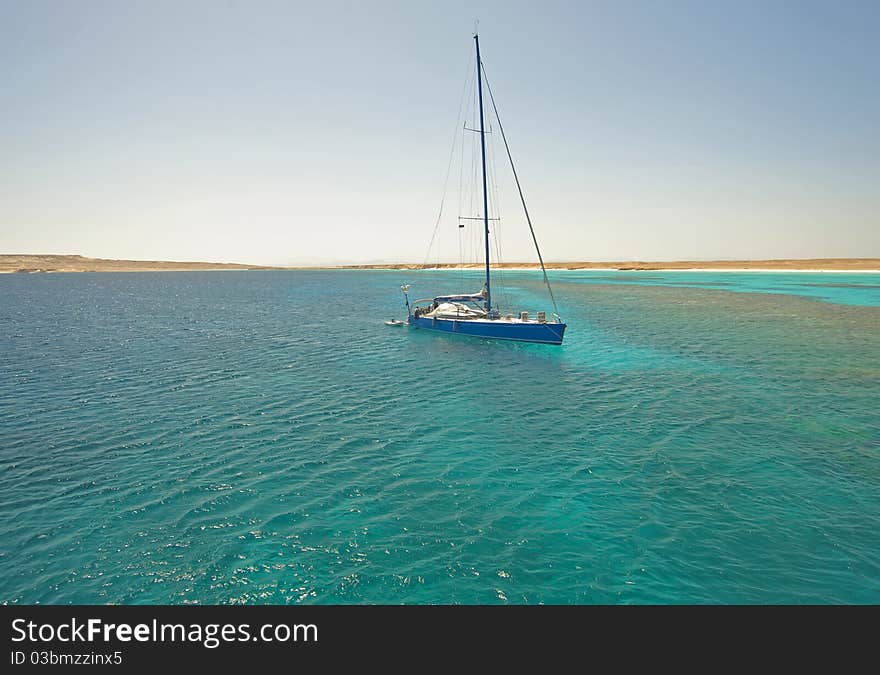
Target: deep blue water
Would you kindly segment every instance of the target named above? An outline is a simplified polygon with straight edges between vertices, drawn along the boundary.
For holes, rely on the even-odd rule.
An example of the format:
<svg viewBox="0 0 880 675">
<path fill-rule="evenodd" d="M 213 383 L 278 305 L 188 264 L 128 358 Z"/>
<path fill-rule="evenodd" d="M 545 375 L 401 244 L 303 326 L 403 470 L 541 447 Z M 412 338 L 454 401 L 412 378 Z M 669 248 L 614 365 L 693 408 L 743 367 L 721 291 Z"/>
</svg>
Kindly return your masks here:
<svg viewBox="0 0 880 675">
<path fill-rule="evenodd" d="M 447 290 L 461 275 L 477 291 L 480 284 L 472 273 L 352 271 L 0 275 L 0 603 L 878 603 L 880 594 L 880 276 L 864 274 L 554 273 L 555 291 L 569 328 L 563 347 L 492 342 L 383 326 L 382 320 L 403 314 L 399 284 L 408 281 L 419 296 Z M 547 309 L 538 274 L 507 272 L 507 299 L 525 309 Z"/>
</svg>

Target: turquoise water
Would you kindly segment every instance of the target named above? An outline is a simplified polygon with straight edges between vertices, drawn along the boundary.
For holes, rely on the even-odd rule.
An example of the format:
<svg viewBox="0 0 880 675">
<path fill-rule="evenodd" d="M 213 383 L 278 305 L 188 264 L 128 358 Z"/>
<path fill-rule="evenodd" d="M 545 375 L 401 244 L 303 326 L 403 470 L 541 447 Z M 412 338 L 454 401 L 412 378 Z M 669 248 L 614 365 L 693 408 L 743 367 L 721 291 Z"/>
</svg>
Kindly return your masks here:
<svg viewBox="0 0 880 675">
<path fill-rule="evenodd" d="M 280 272 L 0 275 L 0 603 L 880 603 L 880 302 L 877 275 L 557 273 L 555 289 L 569 329 L 563 347 L 491 342 L 385 327 L 381 320 L 402 315 L 399 285 L 408 280 L 420 296 L 449 287 L 449 272 Z M 508 272 L 508 296 L 528 309 L 542 309 L 538 274 Z"/>
<path fill-rule="evenodd" d="M 679 287 L 691 287 L 745 292 L 789 294 L 842 304 L 880 306 L 880 273 L 864 273 L 828 272 L 821 273 L 775 272 L 714 272 L 616 271 L 587 270 L 577 271 L 552 272 L 553 278 L 568 281 L 576 280 L 583 283 L 656 285 Z"/>
</svg>

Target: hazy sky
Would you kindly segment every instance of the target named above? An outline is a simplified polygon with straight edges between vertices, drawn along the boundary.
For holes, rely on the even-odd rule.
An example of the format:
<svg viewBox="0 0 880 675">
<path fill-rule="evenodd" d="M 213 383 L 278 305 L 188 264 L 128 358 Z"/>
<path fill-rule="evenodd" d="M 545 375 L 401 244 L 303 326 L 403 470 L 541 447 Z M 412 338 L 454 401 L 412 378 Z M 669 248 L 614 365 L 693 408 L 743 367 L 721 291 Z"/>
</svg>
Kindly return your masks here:
<svg viewBox="0 0 880 675">
<path fill-rule="evenodd" d="M 472 28 L 479 17 L 483 56 L 546 259 L 582 260 L 880 256 L 880 1 L 861 2 L 450 2 L 115 2 L 0 0 L 0 253 L 77 253 L 94 257 L 236 261 L 271 264 L 423 260 L 434 227 L 461 93 L 473 47 Z M 516 215 L 511 190 L 502 180 L 505 260 L 534 260 L 524 222 Z M 450 242 L 458 233 L 452 220 L 440 228 Z"/>
</svg>

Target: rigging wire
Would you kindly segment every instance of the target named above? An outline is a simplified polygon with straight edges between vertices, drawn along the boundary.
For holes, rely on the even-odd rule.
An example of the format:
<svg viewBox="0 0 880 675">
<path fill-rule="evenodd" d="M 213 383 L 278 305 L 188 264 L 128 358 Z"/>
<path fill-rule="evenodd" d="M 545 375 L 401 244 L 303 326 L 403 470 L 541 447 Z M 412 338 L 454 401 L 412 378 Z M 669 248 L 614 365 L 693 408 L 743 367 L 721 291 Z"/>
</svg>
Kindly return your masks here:
<svg viewBox="0 0 880 675">
<path fill-rule="evenodd" d="M 492 236 L 495 246 L 495 251 L 498 268 L 497 273 L 498 281 L 495 285 L 499 300 L 498 307 L 508 306 L 507 287 L 505 277 L 501 243 L 502 239 L 500 227 L 502 223 L 501 204 L 499 195 L 497 165 L 495 155 L 495 142 L 492 134 L 489 138 L 490 176 L 490 184 L 493 190 L 490 194 L 492 215 L 496 219 L 492 231 Z M 490 121 L 490 132 L 492 127 Z"/>
<path fill-rule="evenodd" d="M 463 85 L 460 100 L 458 114 L 456 120 L 452 146 L 447 166 L 446 176 L 438 214 L 436 221 L 435 226 L 423 264 L 426 268 L 439 228 L 440 222 L 442 217 L 450 173 L 458 135 L 458 127 L 462 115 L 465 93 L 467 89 L 467 85 L 470 80 L 470 73 L 474 59 L 473 57 L 468 60 L 468 74 Z M 439 244 L 438 246 L 438 265 L 439 263 Z"/>
<path fill-rule="evenodd" d="M 478 168 L 477 164 L 478 146 L 476 133 L 470 135 L 471 141 L 471 175 L 469 179 L 469 188 L 470 200 L 468 214 L 472 217 L 479 216 L 479 206 L 474 204 L 475 200 L 479 203 L 479 198 L 477 194 L 477 174 Z M 477 255 L 479 239 L 477 229 L 471 226 L 471 249 L 468 258 L 468 262 L 477 262 Z M 478 116 L 477 107 L 478 107 L 476 79 L 473 80 L 473 94 L 472 98 L 473 106 L 473 116 L 471 122 L 471 128 L 476 128 Z"/>
<path fill-rule="evenodd" d="M 466 198 L 464 177 L 465 165 L 466 136 L 464 131 L 469 125 L 468 121 L 473 104 L 474 87 L 470 86 L 475 79 L 470 67 L 474 60 L 471 60 L 465 82 L 465 87 L 468 93 L 468 97 L 464 106 L 462 125 L 456 132 L 461 135 L 460 148 L 458 206 L 457 213 L 459 217 L 457 224 L 459 247 L 458 261 L 459 265 L 459 288 L 463 288 L 464 278 L 464 272 L 463 265 L 469 244 L 467 237 L 468 233 L 466 229 L 461 227 L 464 203 Z"/>
<path fill-rule="evenodd" d="M 526 217 L 542 270 L 544 281 L 547 287 L 554 309 L 555 314 L 558 316 L 558 308 L 549 281 L 543 259 L 532 224 L 523 193 L 504 131 L 484 66 L 482 63 L 478 64 L 482 71 L 483 75 L 495 115 L 511 167 L 524 211 Z"/>
</svg>

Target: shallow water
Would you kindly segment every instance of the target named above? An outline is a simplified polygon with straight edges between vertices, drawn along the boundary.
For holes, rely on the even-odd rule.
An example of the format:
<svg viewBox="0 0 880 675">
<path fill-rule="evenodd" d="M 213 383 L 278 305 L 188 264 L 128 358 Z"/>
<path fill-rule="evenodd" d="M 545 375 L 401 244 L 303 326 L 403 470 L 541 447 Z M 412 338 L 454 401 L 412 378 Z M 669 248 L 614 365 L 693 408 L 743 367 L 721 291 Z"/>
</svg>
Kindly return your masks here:
<svg viewBox="0 0 880 675">
<path fill-rule="evenodd" d="M 386 327 L 383 320 L 402 316 L 399 284 L 409 280 L 418 296 L 448 290 L 452 278 L 480 286 L 473 273 L 352 271 L 0 275 L 0 601 L 12 603 L 803 603 L 880 603 L 880 292 L 876 275 L 645 273 L 553 273 L 555 292 L 569 329 L 562 347 L 493 342 Z M 524 309 L 544 309 L 539 274 L 507 272 L 507 298 Z"/>
<path fill-rule="evenodd" d="M 836 272 L 774 272 L 674 271 L 622 271 L 580 270 L 576 271 L 553 272 L 554 279 L 570 281 L 575 280 L 582 283 L 654 285 L 680 287 L 690 286 L 711 289 L 729 290 L 739 292 L 784 294 L 795 295 L 841 304 L 869 306 L 880 306 L 880 273 Z"/>
</svg>

